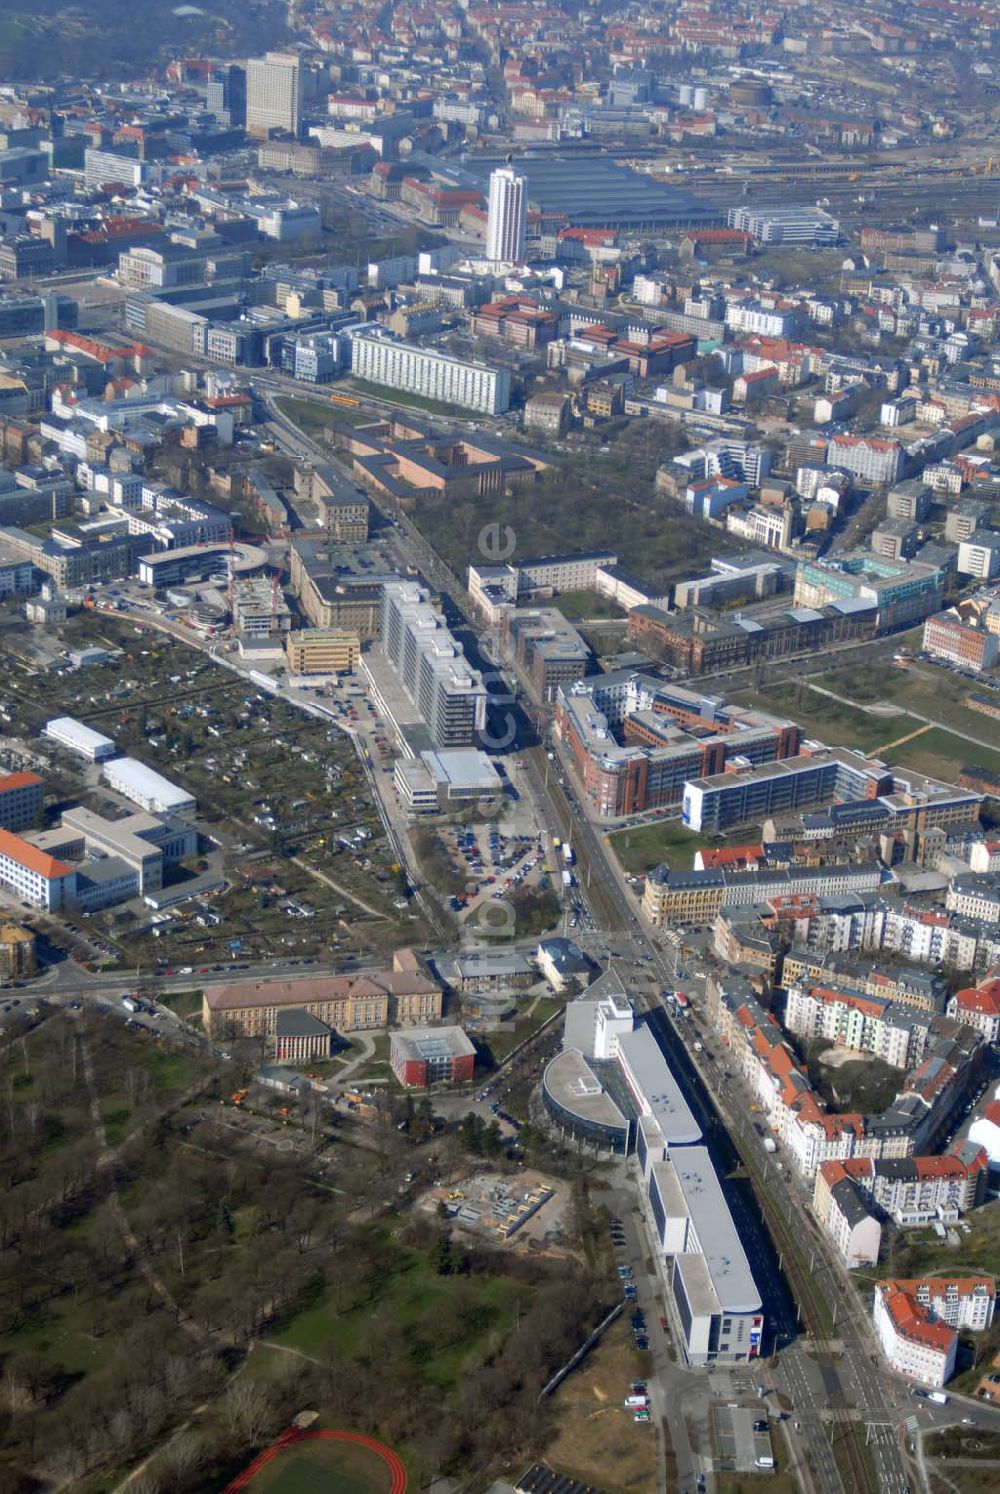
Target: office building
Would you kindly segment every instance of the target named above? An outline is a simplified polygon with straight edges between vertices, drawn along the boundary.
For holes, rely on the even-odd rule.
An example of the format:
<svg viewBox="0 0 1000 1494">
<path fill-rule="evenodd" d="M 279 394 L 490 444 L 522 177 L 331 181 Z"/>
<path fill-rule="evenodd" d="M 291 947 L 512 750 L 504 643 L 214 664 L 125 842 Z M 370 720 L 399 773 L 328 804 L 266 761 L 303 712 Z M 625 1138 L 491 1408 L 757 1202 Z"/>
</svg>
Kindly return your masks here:
<svg viewBox="0 0 1000 1494">
<path fill-rule="evenodd" d="M 740 206 L 729 209 L 727 218 L 728 226 L 750 234 L 756 244 L 784 244 L 808 247 L 832 246 L 836 244 L 839 234 L 839 223 L 822 209 L 809 207 Z"/>
<path fill-rule="evenodd" d="M 510 406 L 510 371 L 394 340 L 380 329 L 366 328 L 353 334 L 353 374 L 358 380 L 419 395 L 439 402 L 490 415 L 503 414 Z"/>
<path fill-rule="evenodd" d="M 249 59 L 246 70 L 246 125 L 248 132 L 267 136 L 273 130 L 298 137 L 300 127 L 303 78 L 301 60 L 297 54 L 269 52 L 262 58 Z"/>
<path fill-rule="evenodd" d="M 550 703 L 555 701 L 559 687 L 584 677 L 593 667 L 592 651 L 580 633 L 568 623 L 562 613 L 554 608 L 506 610 L 501 615 L 502 637 L 532 680 L 540 697 Z"/>
<path fill-rule="evenodd" d="M 84 184 L 87 192 L 96 192 L 109 186 L 136 188 L 142 185 L 145 175 L 145 164 L 139 159 L 136 147 L 122 147 L 112 150 L 87 148 L 84 153 Z M 151 223 L 151 231 L 156 232 L 155 226 Z"/>
<path fill-rule="evenodd" d="M 316 675 L 353 673 L 360 658 L 360 641 L 357 633 L 337 628 L 313 628 L 289 631 L 285 639 L 285 650 L 289 675 Z"/>
<path fill-rule="evenodd" d="M 177 813 L 193 811 L 196 803 L 195 798 L 144 764 L 130 757 L 122 757 L 105 762 L 102 771 L 102 777 L 109 787 L 151 813 Z"/>
<path fill-rule="evenodd" d="M 76 902 L 77 878 L 74 868 L 8 831 L 0 829 L 0 884 L 16 897 L 46 912 L 58 912 Z"/>
<path fill-rule="evenodd" d="M 303 1010 L 338 1032 L 385 1027 L 389 1024 L 418 1025 L 439 1021 L 442 1013 L 442 988 L 425 974 L 412 950 L 402 949 L 395 952 L 391 969 L 267 982 L 240 982 L 207 990 L 203 998 L 203 1019 L 205 1030 L 221 1036 L 230 1031 L 251 1036 L 273 1036 L 280 1011 Z"/>
<path fill-rule="evenodd" d="M 527 182 L 525 177 L 517 175 L 511 167 L 503 167 L 492 172 L 489 179 L 486 250 L 487 260 L 499 263 L 521 263 L 525 257 L 527 198 Z"/>
<path fill-rule="evenodd" d="M 486 726 L 487 692 L 479 673 L 468 664 L 461 645 L 456 642 L 440 614 L 431 606 L 428 593 L 412 583 L 396 582 L 384 586 L 381 637 L 383 652 L 396 671 L 406 693 L 417 708 L 435 747 L 467 747 Z"/>
<path fill-rule="evenodd" d="M 113 757 L 117 751 L 115 742 L 69 716 L 50 719 L 43 728 L 43 735 L 92 762 L 104 760 Z"/>
<path fill-rule="evenodd" d="M 579 1146 L 613 1153 L 634 1152 L 656 1264 L 671 1299 L 677 1328 L 689 1365 L 750 1362 L 760 1354 L 765 1326 L 761 1298 L 724 1191 L 682 1088 L 649 1026 L 636 1024 L 635 1013 L 615 973 L 610 970 L 567 1006 L 562 1051 L 545 1067 L 541 1099 L 559 1134 Z"/>
<path fill-rule="evenodd" d="M 41 814 L 43 806 L 43 779 L 29 770 L 0 776 L 0 828 L 15 832 L 31 828 Z"/>
<path fill-rule="evenodd" d="M 885 632 L 904 626 L 912 626 L 940 608 L 943 595 L 944 573 L 937 567 L 914 561 L 891 561 L 882 559 L 866 551 L 852 551 L 818 560 L 800 562 L 796 574 L 794 600 L 796 607 L 821 608 L 837 602 L 852 600 L 873 603 L 878 607 L 878 632 Z"/>
<path fill-rule="evenodd" d="M 206 107 L 224 128 L 243 128 L 247 123 L 247 76 L 245 68 L 236 64 L 220 65 L 208 80 L 206 92 Z"/>
<path fill-rule="evenodd" d="M 798 750 L 800 733 L 796 723 L 746 708 L 632 671 L 621 670 L 592 675 L 556 689 L 556 733 L 572 753 L 587 798 L 601 815 L 610 818 L 681 803 L 689 781 L 706 771 L 721 772 L 728 762 L 762 764 L 789 757 Z"/>
<path fill-rule="evenodd" d="M 394 783 L 400 802 L 409 815 L 449 813 L 474 805 L 480 813 L 485 805 L 500 804 L 503 799 L 503 780 L 487 755 L 473 747 L 443 750 L 422 751 L 418 757 L 401 757 L 395 764 Z"/>
<path fill-rule="evenodd" d="M 393 1032 L 390 1041 L 390 1064 L 400 1083 L 407 1088 L 424 1088 L 437 1083 L 457 1084 L 471 1082 L 474 1076 L 476 1048 L 461 1027 L 415 1028 L 404 1033 Z"/>
</svg>

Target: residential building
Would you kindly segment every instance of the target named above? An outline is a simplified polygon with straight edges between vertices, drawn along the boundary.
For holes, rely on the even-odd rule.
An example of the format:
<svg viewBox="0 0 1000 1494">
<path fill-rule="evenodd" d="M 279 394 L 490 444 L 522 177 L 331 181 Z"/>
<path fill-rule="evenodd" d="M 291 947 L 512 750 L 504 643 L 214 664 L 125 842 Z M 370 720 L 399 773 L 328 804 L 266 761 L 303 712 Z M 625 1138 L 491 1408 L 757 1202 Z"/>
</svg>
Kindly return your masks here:
<svg viewBox="0 0 1000 1494">
<path fill-rule="evenodd" d="M 943 1221 L 954 1222 L 960 1215 L 979 1205 L 985 1196 L 988 1172 L 988 1158 L 984 1148 L 966 1145 L 963 1149 L 971 1154 L 967 1160 L 954 1152 L 939 1156 L 873 1158 L 862 1156 L 824 1163 L 817 1171 L 813 1202 L 814 1213 L 821 1224 L 825 1221 L 828 1195 L 841 1180 L 846 1180 L 875 1215 L 890 1219 L 900 1227 L 911 1227 Z"/>
<path fill-rule="evenodd" d="M 891 1066 L 903 1069 L 911 1067 L 922 1055 L 926 1042 L 929 1019 L 919 1019 L 910 1009 L 895 1006 L 892 1002 L 851 990 L 828 986 L 795 984 L 788 987 L 784 1023 L 785 1029 L 808 1042 L 820 1036 L 842 1047 L 869 1053 Z"/>
<path fill-rule="evenodd" d="M 957 610 L 952 610 L 927 618 L 924 624 L 923 649 L 933 657 L 943 659 L 961 669 L 979 673 L 995 666 L 1000 655 L 1000 638 L 981 627 L 973 626 L 971 622 L 965 621 Z"/>
<path fill-rule="evenodd" d="M 486 726 L 487 692 L 479 673 L 468 664 L 461 645 L 456 642 L 440 614 L 431 606 L 428 593 L 410 582 L 391 582 L 383 588 L 381 647 L 426 725 L 433 744 L 438 747 L 467 747 Z"/>
<path fill-rule="evenodd" d="M 496 263 L 522 263 L 525 257 L 527 201 L 527 179 L 516 174 L 511 167 L 503 167 L 492 172 L 489 179 L 486 240 L 486 259 Z"/>
<path fill-rule="evenodd" d="M 0 924 L 0 984 L 10 983 L 34 974 L 37 968 L 36 959 L 37 938 L 33 931 L 25 927 L 11 923 Z"/>
<path fill-rule="evenodd" d="M 782 868 L 747 872 L 673 870 L 664 865 L 654 868 L 646 877 L 642 900 L 642 912 L 655 928 L 710 923 L 716 918 L 723 906 L 750 906 L 772 897 L 816 893 L 838 894 L 874 891 L 882 882 L 883 872 L 879 865 L 875 862 Z"/>
<path fill-rule="evenodd" d="M 438 1083 L 458 1084 L 471 1082 L 474 1076 L 476 1049 L 462 1028 L 451 1026 L 435 1028 L 420 1028 L 391 1033 L 389 1062 L 400 1083 L 407 1088 L 424 1088 Z"/>
<path fill-rule="evenodd" d="M 880 486 L 894 484 L 901 478 L 904 459 L 903 448 L 899 442 L 872 437 L 837 434 L 830 438 L 827 450 L 827 461 L 830 465 L 843 468 L 865 485 Z"/>
<path fill-rule="evenodd" d="M 981 580 L 991 580 L 1000 575 L 1000 532 L 984 529 L 977 529 L 959 543 L 958 549 L 957 570 L 960 575 L 965 575 Z"/>
<path fill-rule="evenodd" d="M 420 395 L 433 400 L 490 415 L 502 414 L 508 409 L 510 401 L 510 370 L 456 358 L 441 352 L 397 341 L 385 335 L 381 328 L 365 328 L 353 334 L 352 372 L 359 380 Z"/>
<path fill-rule="evenodd" d="M 992 973 L 980 985 L 959 990 L 950 999 L 947 1006 L 947 1014 L 954 1019 L 981 1032 L 988 1043 L 1000 1044 L 1000 977 Z"/>
<path fill-rule="evenodd" d="M 912 1296 L 889 1281 L 877 1284 L 874 1297 L 873 1323 L 880 1348 L 892 1370 L 927 1388 L 941 1389 L 953 1375 L 958 1341 L 958 1334 L 945 1324 L 932 1320 Z"/>
<path fill-rule="evenodd" d="M 824 1163 L 818 1170 L 813 1203 L 814 1215 L 848 1269 L 877 1265 L 882 1233 L 881 1225 L 867 1207 L 859 1190 L 843 1170 L 843 1163 L 833 1161 Z"/>
</svg>

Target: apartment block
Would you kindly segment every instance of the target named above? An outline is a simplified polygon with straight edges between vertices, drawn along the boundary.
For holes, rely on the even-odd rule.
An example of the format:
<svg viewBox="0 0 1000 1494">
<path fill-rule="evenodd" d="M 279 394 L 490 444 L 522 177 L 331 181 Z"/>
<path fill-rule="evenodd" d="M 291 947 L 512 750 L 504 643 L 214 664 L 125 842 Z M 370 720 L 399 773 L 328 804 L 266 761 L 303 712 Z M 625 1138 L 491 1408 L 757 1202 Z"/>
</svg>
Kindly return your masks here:
<svg viewBox="0 0 1000 1494">
<path fill-rule="evenodd" d="M 510 405 L 510 370 L 455 358 L 440 352 L 393 340 L 377 329 L 363 329 L 353 335 L 353 375 L 362 381 L 419 395 L 432 400 L 489 415 L 503 414 Z"/>
<path fill-rule="evenodd" d="M 461 645 L 457 643 L 438 612 L 431 606 L 428 592 L 411 583 L 397 582 L 384 586 L 381 638 L 383 652 L 396 671 L 405 690 L 420 713 L 435 747 L 467 747 L 486 726 L 487 692 L 479 673 L 468 664 Z"/>
<path fill-rule="evenodd" d="M 952 1328 L 935 1320 L 923 1310 L 914 1297 L 891 1281 L 877 1284 L 874 1297 L 873 1324 L 882 1352 L 892 1370 L 925 1387 L 940 1390 L 954 1374 L 958 1335 Z"/>
<path fill-rule="evenodd" d="M 961 669 L 979 673 L 996 665 L 1000 648 L 1000 638 L 983 628 L 970 625 L 954 610 L 925 619 L 923 635 L 923 649 L 933 657 L 942 659 Z"/>
</svg>

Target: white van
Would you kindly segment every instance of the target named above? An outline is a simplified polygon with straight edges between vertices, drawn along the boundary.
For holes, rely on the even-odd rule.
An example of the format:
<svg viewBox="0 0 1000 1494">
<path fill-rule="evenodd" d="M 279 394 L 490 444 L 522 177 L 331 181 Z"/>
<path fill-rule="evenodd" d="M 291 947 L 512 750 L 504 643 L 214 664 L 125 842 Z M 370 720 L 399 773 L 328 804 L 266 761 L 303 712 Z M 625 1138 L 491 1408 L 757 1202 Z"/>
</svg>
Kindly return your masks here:
<svg viewBox="0 0 1000 1494">
<path fill-rule="evenodd" d="M 775 1466 L 775 1461 L 773 1457 L 769 1455 L 758 1455 L 755 1460 L 756 1467 L 767 1470 L 773 1470 Z"/>
</svg>

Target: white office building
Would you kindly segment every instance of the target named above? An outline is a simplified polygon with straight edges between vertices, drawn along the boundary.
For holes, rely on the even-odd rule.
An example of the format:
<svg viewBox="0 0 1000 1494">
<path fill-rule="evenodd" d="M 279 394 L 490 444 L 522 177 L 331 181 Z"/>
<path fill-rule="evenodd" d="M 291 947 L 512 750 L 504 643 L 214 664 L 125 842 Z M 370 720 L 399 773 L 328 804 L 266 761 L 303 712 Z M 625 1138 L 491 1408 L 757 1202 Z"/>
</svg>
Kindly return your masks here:
<svg viewBox="0 0 1000 1494">
<path fill-rule="evenodd" d="M 0 829 L 0 884 L 19 899 L 47 912 L 57 912 L 74 902 L 76 895 L 76 872 L 72 867 L 10 832 Z"/>
<path fill-rule="evenodd" d="M 527 179 L 516 174 L 510 166 L 494 170 L 489 179 L 487 233 L 487 259 L 499 263 L 518 263 L 524 261 L 526 237 Z"/>
<path fill-rule="evenodd" d="M 118 749 L 113 741 L 73 718 L 60 717 L 49 720 L 43 728 L 43 735 L 92 762 L 103 760 L 114 756 Z"/>
<path fill-rule="evenodd" d="M 193 810 L 196 803 L 194 797 L 139 761 L 128 757 L 121 757 L 105 763 L 101 775 L 111 788 L 152 814 L 176 813 Z"/>
<path fill-rule="evenodd" d="M 502 414 L 510 407 L 510 373 L 508 369 L 458 359 L 437 351 L 417 347 L 388 337 L 380 329 L 366 328 L 353 334 L 353 373 L 360 380 L 490 415 Z"/>
<path fill-rule="evenodd" d="M 274 130 L 297 136 L 300 128 L 302 84 L 301 59 L 294 53 L 268 52 L 264 58 L 250 59 L 247 64 L 247 131 L 253 133 L 264 134 Z"/>
</svg>

